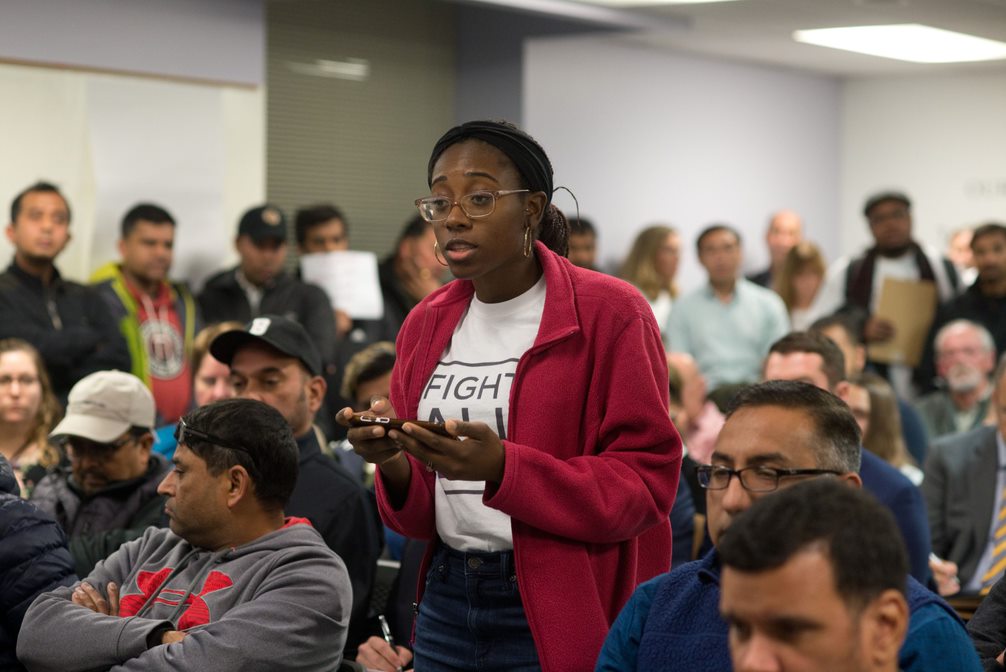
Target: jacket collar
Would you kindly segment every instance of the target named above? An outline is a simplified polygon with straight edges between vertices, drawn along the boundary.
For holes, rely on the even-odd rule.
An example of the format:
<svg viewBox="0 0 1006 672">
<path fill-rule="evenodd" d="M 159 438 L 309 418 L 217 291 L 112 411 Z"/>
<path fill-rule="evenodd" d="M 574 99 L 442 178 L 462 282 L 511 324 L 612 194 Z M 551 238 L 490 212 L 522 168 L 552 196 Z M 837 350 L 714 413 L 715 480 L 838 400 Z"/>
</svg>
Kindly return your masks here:
<svg viewBox="0 0 1006 672">
<path fill-rule="evenodd" d="M 534 243 L 537 258 L 542 267 L 546 285 L 546 298 L 539 331 L 531 350 L 536 351 L 581 330 L 573 288 L 573 278 L 574 274 L 590 272 L 572 266 L 561 257 L 550 250 L 540 241 Z M 432 294 L 429 302 L 430 308 L 462 311 L 468 304 L 474 294 L 474 284 L 469 280 L 454 280 Z"/>
<path fill-rule="evenodd" d="M 700 565 L 698 571 L 698 579 L 704 584 L 710 584 L 719 586 L 720 582 L 721 567 L 720 560 L 715 546 L 700 560 Z"/>
<path fill-rule="evenodd" d="M 321 453 L 320 444 L 313 424 L 310 430 L 300 437 L 296 437 L 296 441 L 299 451 L 299 463 L 302 464 L 309 459 Z"/>
<path fill-rule="evenodd" d="M 40 292 L 46 288 L 40 278 L 25 271 L 12 258 L 12 260 L 7 270 L 24 284 Z M 53 265 L 52 269 L 53 273 L 51 280 L 48 286 L 50 288 L 54 288 L 61 284 L 62 280 L 61 276 L 57 268 Z"/>
</svg>

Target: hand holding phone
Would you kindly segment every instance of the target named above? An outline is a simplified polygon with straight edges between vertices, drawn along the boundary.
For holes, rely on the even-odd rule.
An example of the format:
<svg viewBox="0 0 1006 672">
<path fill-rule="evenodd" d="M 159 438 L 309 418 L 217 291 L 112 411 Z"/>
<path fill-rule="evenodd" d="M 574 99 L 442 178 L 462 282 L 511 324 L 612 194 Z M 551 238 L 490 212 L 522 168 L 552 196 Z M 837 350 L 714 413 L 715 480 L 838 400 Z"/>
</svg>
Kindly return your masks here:
<svg viewBox="0 0 1006 672">
<path fill-rule="evenodd" d="M 406 422 L 420 427 L 429 431 L 448 438 L 454 438 L 446 429 L 444 424 L 417 420 L 391 418 L 374 415 L 370 413 L 354 413 L 349 418 L 349 424 L 353 427 L 366 427 L 379 426 L 383 427 L 387 430 L 394 429 L 402 431 L 402 425 Z"/>
</svg>

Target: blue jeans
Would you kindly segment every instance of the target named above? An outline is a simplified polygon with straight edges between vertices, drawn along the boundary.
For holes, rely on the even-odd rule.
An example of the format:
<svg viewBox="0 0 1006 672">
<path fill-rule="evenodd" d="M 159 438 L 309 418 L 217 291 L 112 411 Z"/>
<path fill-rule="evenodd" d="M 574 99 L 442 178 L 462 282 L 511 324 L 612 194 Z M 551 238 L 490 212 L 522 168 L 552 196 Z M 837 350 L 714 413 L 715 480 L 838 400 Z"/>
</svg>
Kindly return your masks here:
<svg viewBox="0 0 1006 672">
<path fill-rule="evenodd" d="M 416 672 L 431 672 L 468 670 L 482 672 L 519 672 L 540 670 L 537 653 L 527 622 L 518 587 L 512 552 L 486 553 L 456 551 L 441 542 L 434 554 L 426 579 L 425 591 L 418 609 L 414 650 Z"/>
</svg>

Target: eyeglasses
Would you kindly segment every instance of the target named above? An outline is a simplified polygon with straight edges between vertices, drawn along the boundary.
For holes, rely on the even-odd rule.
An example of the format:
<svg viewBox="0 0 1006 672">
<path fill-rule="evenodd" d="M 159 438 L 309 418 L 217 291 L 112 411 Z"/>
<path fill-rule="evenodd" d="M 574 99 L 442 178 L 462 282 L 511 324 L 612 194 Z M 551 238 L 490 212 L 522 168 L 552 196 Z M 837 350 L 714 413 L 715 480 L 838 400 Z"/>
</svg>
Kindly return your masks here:
<svg viewBox="0 0 1006 672">
<path fill-rule="evenodd" d="M 90 440 L 82 437 L 66 436 L 60 440 L 60 444 L 69 457 L 81 459 L 86 457 L 99 462 L 109 462 L 120 449 L 134 442 L 138 437 L 130 433 L 112 442 L 103 443 Z"/>
<path fill-rule="evenodd" d="M 737 476 L 743 488 L 750 492 L 762 493 L 775 491 L 778 487 L 780 478 L 825 475 L 841 475 L 841 471 L 822 469 L 784 469 L 762 466 L 752 466 L 737 470 L 725 466 L 713 465 L 701 465 L 696 468 L 697 479 L 701 487 L 712 490 L 722 490 L 728 487 L 732 477 Z"/>
<path fill-rule="evenodd" d="M 192 441 L 205 443 L 241 452 L 249 456 L 253 466 L 257 469 L 257 464 L 254 454 L 247 448 L 195 428 L 187 424 L 184 419 L 180 419 L 176 427 L 174 434 L 176 441 L 179 445 L 183 444 L 189 446 Z"/>
<path fill-rule="evenodd" d="M 421 216 L 425 221 L 433 223 L 446 220 L 454 206 L 459 206 L 469 218 L 482 218 L 490 215 L 494 212 L 497 199 L 507 195 L 522 193 L 528 193 L 529 189 L 518 189 L 516 190 L 488 191 L 479 191 L 468 194 L 455 201 L 443 196 L 434 196 L 416 199 L 415 203 Z"/>
</svg>

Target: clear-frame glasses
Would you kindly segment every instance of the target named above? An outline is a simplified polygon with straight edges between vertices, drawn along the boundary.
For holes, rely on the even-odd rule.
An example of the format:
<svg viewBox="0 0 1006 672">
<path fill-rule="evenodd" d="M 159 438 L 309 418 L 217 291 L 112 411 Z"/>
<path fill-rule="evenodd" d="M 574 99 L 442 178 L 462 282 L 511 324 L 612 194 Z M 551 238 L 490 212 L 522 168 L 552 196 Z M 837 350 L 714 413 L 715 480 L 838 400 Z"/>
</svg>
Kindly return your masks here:
<svg viewBox="0 0 1006 672">
<path fill-rule="evenodd" d="M 701 465 L 696 468 L 697 479 L 701 487 L 712 490 L 722 490 L 728 487 L 731 479 L 735 476 L 739 479 L 743 488 L 750 492 L 762 493 L 775 491 L 778 487 L 780 478 L 825 475 L 839 475 L 843 472 L 826 469 L 783 469 L 764 466 L 752 466 L 737 470 L 722 465 Z"/>
<path fill-rule="evenodd" d="M 415 204 L 421 216 L 425 221 L 433 223 L 446 220 L 454 206 L 459 206 L 467 217 L 474 219 L 489 216 L 494 212 L 497 199 L 507 195 L 522 193 L 529 193 L 529 189 L 517 189 L 515 190 L 477 191 L 466 195 L 455 201 L 444 196 L 433 196 L 416 199 Z"/>
</svg>

